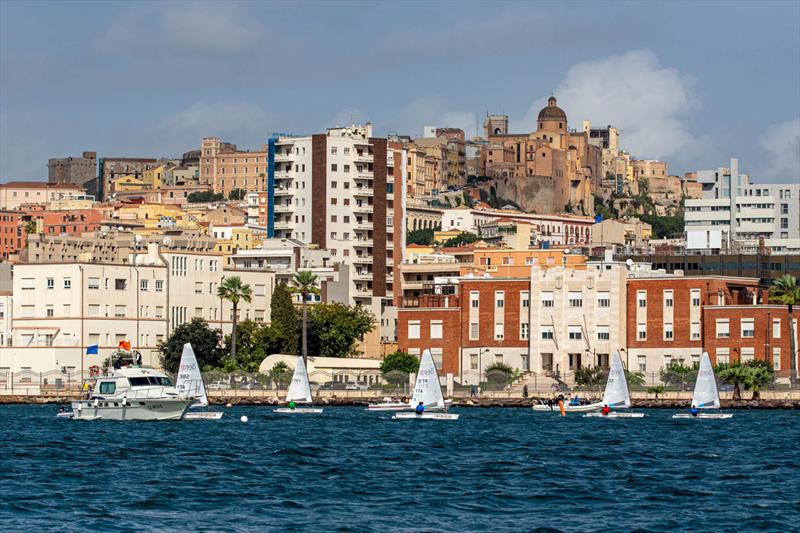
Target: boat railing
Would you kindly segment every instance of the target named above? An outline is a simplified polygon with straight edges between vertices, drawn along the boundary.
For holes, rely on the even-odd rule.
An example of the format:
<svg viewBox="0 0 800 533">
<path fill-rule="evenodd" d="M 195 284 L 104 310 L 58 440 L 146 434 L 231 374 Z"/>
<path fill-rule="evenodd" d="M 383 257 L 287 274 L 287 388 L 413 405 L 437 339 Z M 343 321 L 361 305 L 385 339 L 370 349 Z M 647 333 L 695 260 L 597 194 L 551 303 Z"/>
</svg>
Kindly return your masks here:
<svg viewBox="0 0 800 533">
<path fill-rule="evenodd" d="M 134 388 L 130 389 L 124 393 L 124 397 L 130 400 L 153 399 L 172 397 L 178 398 L 179 395 L 175 389 L 171 387 L 143 387 L 139 388 Z"/>
</svg>

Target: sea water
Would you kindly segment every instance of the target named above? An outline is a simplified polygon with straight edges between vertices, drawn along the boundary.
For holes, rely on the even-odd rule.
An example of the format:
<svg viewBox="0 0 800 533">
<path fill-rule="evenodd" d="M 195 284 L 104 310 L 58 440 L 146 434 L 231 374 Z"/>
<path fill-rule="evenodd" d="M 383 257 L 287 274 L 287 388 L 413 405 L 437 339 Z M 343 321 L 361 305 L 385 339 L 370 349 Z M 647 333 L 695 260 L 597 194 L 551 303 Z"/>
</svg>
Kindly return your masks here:
<svg viewBox="0 0 800 533">
<path fill-rule="evenodd" d="M 143 422 L 75 421 L 55 418 L 55 406 L 0 406 L 0 528 L 4 531 L 376 531 L 667 531 L 796 531 L 800 511 L 800 411 L 737 411 L 731 420 L 671 420 L 672 410 L 649 410 L 645 419 L 590 419 L 533 412 L 529 409 L 453 409 L 462 416 L 456 421 L 393 421 L 390 413 L 369 413 L 360 408 L 326 408 L 323 415 L 276 415 L 267 407 L 227 408 L 221 421 Z M 238 420 L 243 414 L 250 418 L 246 425 Z"/>
</svg>

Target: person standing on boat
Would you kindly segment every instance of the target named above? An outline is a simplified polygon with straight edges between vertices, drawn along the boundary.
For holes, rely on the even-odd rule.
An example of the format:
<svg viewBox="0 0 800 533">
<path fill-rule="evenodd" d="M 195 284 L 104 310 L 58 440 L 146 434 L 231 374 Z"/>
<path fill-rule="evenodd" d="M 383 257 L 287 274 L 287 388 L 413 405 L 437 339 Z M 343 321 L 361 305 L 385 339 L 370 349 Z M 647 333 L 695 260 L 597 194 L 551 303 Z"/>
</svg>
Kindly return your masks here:
<svg viewBox="0 0 800 533">
<path fill-rule="evenodd" d="M 422 415 L 424 412 L 425 407 L 423 403 L 424 402 L 419 402 L 419 403 L 415 408 L 415 413 L 418 415 Z"/>
<path fill-rule="evenodd" d="M 526 383 L 523 387 L 522 394 L 523 392 L 523 398 L 528 398 L 528 386 Z"/>
<path fill-rule="evenodd" d="M 700 412 L 698 408 L 693 404 L 690 409 L 689 412 L 691 416 L 696 417 L 698 416 Z"/>
<path fill-rule="evenodd" d="M 608 416 L 611 412 L 611 410 L 609 406 L 608 405 L 604 405 L 601 411 L 601 414 L 604 416 Z"/>
<path fill-rule="evenodd" d="M 296 403 L 292 400 L 288 402 L 288 407 L 293 410 L 296 408 Z"/>
</svg>

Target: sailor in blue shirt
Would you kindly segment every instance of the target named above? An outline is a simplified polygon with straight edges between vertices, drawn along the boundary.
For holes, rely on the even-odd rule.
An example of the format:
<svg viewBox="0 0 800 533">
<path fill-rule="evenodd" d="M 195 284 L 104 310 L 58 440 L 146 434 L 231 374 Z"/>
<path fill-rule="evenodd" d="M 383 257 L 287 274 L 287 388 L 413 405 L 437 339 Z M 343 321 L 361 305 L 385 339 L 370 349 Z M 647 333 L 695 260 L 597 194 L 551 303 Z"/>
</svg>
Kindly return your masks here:
<svg viewBox="0 0 800 533">
<path fill-rule="evenodd" d="M 425 407 L 423 403 L 424 402 L 419 402 L 419 403 L 415 408 L 415 413 L 418 415 L 422 415 L 424 412 Z"/>
<path fill-rule="evenodd" d="M 693 417 L 697 417 L 698 416 L 700 412 L 698 408 L 694 405 L 692 405 L 689 411 L 689 412 Z"/>
</svg>

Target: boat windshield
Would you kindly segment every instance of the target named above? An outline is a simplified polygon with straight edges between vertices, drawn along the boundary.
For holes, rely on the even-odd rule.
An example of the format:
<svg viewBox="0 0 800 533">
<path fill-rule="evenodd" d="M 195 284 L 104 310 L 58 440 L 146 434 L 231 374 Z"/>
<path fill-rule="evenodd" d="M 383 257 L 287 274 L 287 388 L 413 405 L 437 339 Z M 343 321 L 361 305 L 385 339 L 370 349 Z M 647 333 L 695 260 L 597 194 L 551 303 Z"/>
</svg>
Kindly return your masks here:
<svg viewBox="0 0 800 533">
<path fill-rule="evenodd" d="M 152 386 L 162 386 L 169 387 L 173 385 L 170 379 L 166 377 L 152 376 L 146 377 L 130 377 L 129 380 L 131 387 Z"/>
</svg>

